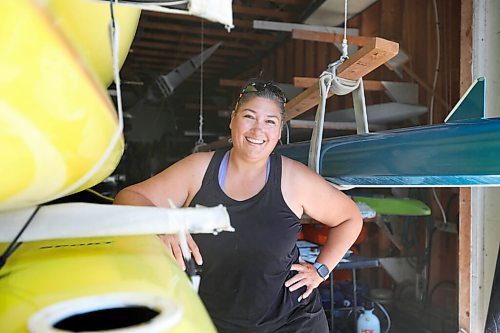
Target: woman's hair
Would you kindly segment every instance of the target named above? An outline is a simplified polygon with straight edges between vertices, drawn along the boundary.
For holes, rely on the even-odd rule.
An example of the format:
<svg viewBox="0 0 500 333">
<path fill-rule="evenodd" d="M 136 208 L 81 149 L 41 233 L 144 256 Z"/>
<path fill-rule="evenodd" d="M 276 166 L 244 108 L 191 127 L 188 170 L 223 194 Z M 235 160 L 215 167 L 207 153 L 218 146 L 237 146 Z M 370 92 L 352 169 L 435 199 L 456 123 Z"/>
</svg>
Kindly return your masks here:
<svg viewBox="0 0 500 333">
<path fill-rule="evenodd" d="M 255 97 L 260 97 L 272 100 L 276 102 L 279 106 L 281 115 L 283 115 L 285 111 L 285 107 L 287 100 L 285 95 L 281 89 L 273 83 L 269 81 L 264 81 L 260 79 L 250 79 L 247 83 L 242 89 L 238 98 L 235 103 L 234 111 L 237 112 L 238 106 L 243 104 L 247 102 Z"/>
</svg>

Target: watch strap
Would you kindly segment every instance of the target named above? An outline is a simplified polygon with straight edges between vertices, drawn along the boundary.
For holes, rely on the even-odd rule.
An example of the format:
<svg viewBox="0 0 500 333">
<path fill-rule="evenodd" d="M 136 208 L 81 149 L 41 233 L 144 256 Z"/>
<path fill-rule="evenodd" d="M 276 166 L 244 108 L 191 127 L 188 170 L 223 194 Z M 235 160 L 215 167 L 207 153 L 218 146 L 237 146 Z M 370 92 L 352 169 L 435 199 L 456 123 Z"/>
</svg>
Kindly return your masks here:
<svg viewBox="0 0 500 333">
<path fill-rule="evenodd" d="M 325 280 L 327 279 L 330 272 L 327 266 L 318 262 L 315 262 L 313 265 L 316 269 L 319 276 Z"/>
</svg>

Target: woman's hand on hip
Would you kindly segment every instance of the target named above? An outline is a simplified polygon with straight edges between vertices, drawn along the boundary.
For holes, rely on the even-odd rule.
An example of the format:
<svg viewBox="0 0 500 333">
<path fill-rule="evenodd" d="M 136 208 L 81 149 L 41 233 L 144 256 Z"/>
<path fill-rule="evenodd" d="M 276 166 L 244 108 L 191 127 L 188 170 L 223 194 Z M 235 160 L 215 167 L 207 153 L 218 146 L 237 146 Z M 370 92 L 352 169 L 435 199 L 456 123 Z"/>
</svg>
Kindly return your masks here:
<svg viewBox="0 0 500 333">
<path fill-rule="evenodd" d="M 159 235 L 159 237 L 166 246 L 168 251 L 174 258 L 182 269 L 182 271 L 186 269 L 181 249 L 179 242 L 179 237 L 175 234 L 165 234 L 163 235 Z M 193 239 L 191 235 L 187 232 L 186 236 L 188 247 L 195 261 L 198 265 L 202 265 L 203 261 L 198 247 L 196 243 Z"/>
<path fill-rule="evenodd" d="M 301 299 L 305 299 L 311 294 L 314 289 L 318 287 L 320 283 L 324 281 L 319 275 L 315 267 L 311 264 L 304 262 L 299 263 L 291 265 L 291 270 L 298 272 L 294 276 L 285 282 L 285 286 L 288 287 L 290 292 L 294 291 L 302 287 L 306 286 L 306 291 L 301 295 Z"/>
</svg>

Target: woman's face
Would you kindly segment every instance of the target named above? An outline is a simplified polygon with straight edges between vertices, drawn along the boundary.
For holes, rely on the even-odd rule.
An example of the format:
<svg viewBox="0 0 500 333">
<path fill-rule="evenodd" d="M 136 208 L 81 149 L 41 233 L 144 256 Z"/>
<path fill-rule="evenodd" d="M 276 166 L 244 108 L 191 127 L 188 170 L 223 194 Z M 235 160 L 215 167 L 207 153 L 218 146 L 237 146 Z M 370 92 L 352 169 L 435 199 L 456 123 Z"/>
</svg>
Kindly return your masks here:
<svg viewBox="0 0 500 333">
<path fill-rule="evenodd" d="M 233 144 L 233 148 L 249 157 L 254 159 L 267 158 L 272 152 L 281 136 L 282 120 L 282 116 L 280 113 L 280 109 L 276 101 L 261 97 L 254 97 L 243 104 L 238 105 L 238 109 L 231 114 L 230 128 Z"/>
</svg>

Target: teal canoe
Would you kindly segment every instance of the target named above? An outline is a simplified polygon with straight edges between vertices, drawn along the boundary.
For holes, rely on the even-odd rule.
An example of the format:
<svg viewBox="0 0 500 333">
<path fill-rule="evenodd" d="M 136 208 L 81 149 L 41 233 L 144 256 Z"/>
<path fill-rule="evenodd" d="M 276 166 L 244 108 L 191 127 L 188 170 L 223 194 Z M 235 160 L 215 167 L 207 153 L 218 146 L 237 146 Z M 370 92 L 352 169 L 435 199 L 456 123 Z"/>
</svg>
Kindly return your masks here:
<svg viewBox="0 0 500 333">
<path fill-rule="evenodd" d="M 448 186 L 452 187 L 463 186 L 500 186 L 500 118 L 484 118 L 484 104 L 485 90 L 484 79 L 478 79 L 452 111 L 446 123 L 408 128 L 358 135 L 331 138 L 323 140 L 320 158 L 320 174 L 333 183 L 344 186 L 365 187 L 399 187 Z M 276 152 L 307 164 L 309 149 L 309 142 L 301 142 L 276 147 Z"/>
</svg>

